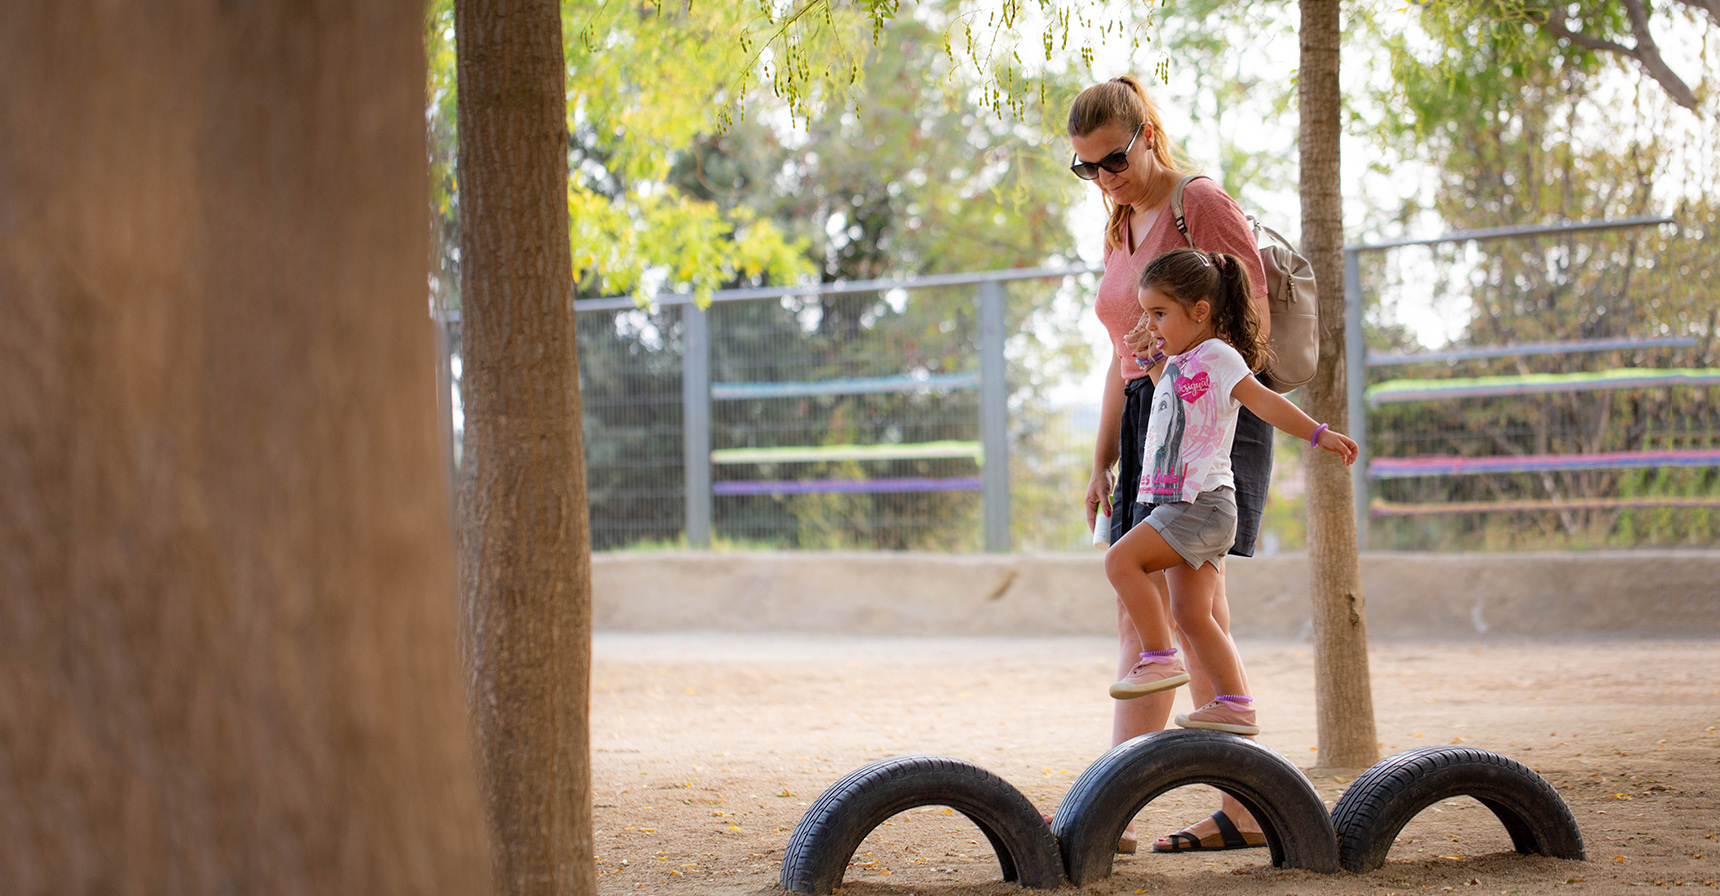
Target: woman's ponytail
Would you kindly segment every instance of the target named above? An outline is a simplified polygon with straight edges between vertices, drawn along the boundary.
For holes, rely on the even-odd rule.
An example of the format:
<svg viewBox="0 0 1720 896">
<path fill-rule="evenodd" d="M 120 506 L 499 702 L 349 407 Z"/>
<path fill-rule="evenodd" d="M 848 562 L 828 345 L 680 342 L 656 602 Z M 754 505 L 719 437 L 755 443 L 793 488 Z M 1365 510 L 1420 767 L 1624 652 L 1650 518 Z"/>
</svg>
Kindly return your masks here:
<svg viewBox="0 0 1720 896">
<path fill-rule="evenodd" d="M 1218 272 L 1218 290 L 1214 310 L 1215 333 L 1240 353 L 1251 371 L 1258 373 L 1269 363 L 1271 354 L 1270 346 L 1261 331 L 1259 315 L 1254 302 L 1251 280 L 1246 267 L 1234 256 L 1215 252 L 1205 254 Z"/>
</svg>

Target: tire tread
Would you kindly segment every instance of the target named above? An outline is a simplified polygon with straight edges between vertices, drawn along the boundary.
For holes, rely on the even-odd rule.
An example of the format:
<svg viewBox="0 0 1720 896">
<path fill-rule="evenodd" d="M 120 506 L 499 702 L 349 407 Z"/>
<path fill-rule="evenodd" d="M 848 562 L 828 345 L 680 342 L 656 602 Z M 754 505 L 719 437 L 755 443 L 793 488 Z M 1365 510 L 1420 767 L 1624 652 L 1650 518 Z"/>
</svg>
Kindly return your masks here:
<svg viewBox="0 0 1720 896">
<path fill-rule="evenodd" d="M 1545 779 L 1523 764 L 1495 752 L 1470 747 L 1428 747 L 1403 752 L 1380 761 L 1352 782 L 1332 810 L 1332 821 L 1345 871 L 1366 872 L 1381 867 L 1397 835 L 1414 816 L 1437 801 L 1470 795 L 1492 810 L 1506 828 L 1517 851 L 1580 860 L 1586 857 L 1581 833 L 1569 808 Z"/>
<path fill-rule="evenodd" d="M 849 772 L 829 787 L 806 811 L 785 848 L 779 883 L 790 892 L 820 896 L 839 886 L 856 847 L 880 824 L 897 813 L 924 805 L 947 805 L 968 817 L 986 836 L 996 852 L 1004 879 L 1035 888 L 1053 888 L 1064 883 L 1062 862 L 1054 840 L 1035 807 L 1018 789 L 986 769 L 965 761 L 942 756 L 910 755 L 884 758 Z"/>
</svg>

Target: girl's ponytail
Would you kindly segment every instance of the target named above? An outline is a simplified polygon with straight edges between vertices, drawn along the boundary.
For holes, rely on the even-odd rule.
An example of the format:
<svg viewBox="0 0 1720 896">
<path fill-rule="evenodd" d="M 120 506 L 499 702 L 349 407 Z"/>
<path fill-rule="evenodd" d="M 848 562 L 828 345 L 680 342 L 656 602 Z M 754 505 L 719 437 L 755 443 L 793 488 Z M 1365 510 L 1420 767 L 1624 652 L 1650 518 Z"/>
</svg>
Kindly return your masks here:
<svg viewBox="0 0 1720 896">
<path fill-rule="evenodd" d="M 1217 296 L 1213 303 L 1215 333 L 1240 353 L 1251 371 L 1258 373 L 1270 362 L 1271 348 L 1261 332 L 1259 315 L 1254 302 L 1251 280 L 1246 267 L 1234 256 L 1215 252 L 1205 254 L 1218 272 Z"/>
<path fill-rule="evenodd" d="M 1171 298 L 1185 309 L 1191 309 L 1198 301 L 1206 301 L 1211 308 L 1215 335 L 1240 352 L 1250 370 L 1257 373 L 1264 369 L 1271 357 L 1270 349 L 1262 333 L 1248 270 L 1238 258 L 1220 253 L 1206 253 L 1185 247 L 1162 254 L 1146 265 L 1138 281 L 1139 287 L 1153 289 Z"/>
</svg>

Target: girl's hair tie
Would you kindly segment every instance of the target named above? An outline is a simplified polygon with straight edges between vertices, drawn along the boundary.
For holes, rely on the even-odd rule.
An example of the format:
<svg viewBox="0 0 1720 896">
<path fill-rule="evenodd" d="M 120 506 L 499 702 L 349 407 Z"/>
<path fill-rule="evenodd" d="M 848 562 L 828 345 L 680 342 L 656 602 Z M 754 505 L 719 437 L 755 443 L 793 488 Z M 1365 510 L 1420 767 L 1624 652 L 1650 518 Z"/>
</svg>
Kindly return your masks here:
<svg viewBox="0 0 1720 896">
<path fill-rule="evenodd" d="M 1329 429 L 1328 424 L 1323 423 L 1319 424 L 1309 440 L 1311 447 L 1318 447 L 1319 438 L 1323 433 Z"/>
</svg>

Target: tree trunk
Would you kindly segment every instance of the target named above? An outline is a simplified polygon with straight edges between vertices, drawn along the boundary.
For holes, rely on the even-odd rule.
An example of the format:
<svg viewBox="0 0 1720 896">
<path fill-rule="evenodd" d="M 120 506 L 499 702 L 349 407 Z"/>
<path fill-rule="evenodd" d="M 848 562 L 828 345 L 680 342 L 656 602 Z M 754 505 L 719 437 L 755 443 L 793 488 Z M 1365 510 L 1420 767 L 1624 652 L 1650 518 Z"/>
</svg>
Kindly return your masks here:
<svg viewBox="0 0 1720 896">
<path fill-rule="evenodd" d="M 498 891 L 507 894 L 562 894 L 595 892 L 589 766 L 590 542 L 575 335 L 567 192 L 567 130 L 560 11 L 556 0 L 455 0 L 462 272 L 462 393 L 465 421 L 460 491 L 461 580 L 471 705 L 477 726 Z"/>
<path fill-rule="evenodd" d="M 1315 643 L 1319 766 L 1353 769 L 1373 764 L 1378 754 L 1368 667 L 1366 632 L 1349 470 L 1329 452 L 1311 449 L 1307 453 L 1310 564 Z M 1341 38 L 1341 4 L 1336 0 L 1301 0 L 1299 94 L 1300 120 L 1300 186 L 1303 246 L 1314 267 L 1320 290 L 1321 341 L 1319 371 L 1304 393 L 1310 415 L 1344 432 L 1353 426 L 1347 419 L 1342 206 L 1339 151 L 1342 115 L 1339 69 Z"/>
<path fill-rule="evenodd" d="M 446 485 L 440 471 L 430 323 L 426 318 L 427 192 L 421 4 L 383 0 L 250 3 L 173 0 L 144 4 L 33 0 L 9 4 L 0 40 L 0 452 L 0 893 L 395 894 L 487 892 L 489 859 L 459 669 Z"/>
</svg>

